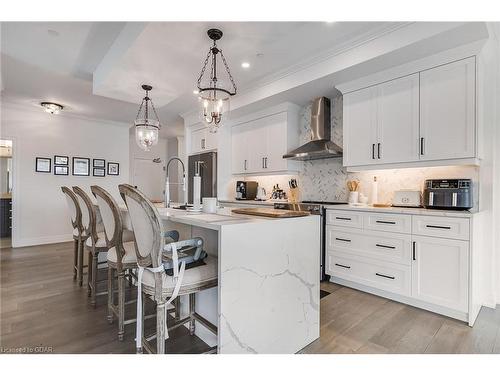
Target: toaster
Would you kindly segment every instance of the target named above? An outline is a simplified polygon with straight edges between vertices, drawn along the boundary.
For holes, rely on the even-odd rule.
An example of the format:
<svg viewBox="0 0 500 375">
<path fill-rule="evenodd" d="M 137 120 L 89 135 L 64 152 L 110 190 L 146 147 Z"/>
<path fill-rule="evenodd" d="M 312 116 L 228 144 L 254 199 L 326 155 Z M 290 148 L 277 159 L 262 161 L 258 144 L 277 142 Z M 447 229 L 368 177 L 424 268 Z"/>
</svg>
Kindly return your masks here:
<svg viewBox="0 0 500 375">
<path fill-rule="evenodd" d="M 394 192 L 393 204 L 392 205 L 396 207 L 421 207 L 421 192 L 417 190 L 400 190 Z"/>
</svg>

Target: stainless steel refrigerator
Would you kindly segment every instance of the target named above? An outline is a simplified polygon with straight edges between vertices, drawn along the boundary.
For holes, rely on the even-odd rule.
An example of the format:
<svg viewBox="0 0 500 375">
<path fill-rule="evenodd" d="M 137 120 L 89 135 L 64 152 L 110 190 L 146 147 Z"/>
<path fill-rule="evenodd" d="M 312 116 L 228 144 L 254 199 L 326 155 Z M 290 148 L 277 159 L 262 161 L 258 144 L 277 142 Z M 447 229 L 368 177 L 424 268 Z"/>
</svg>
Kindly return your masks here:
<svg viewBox="0 0 500 375">
<path fill-rule="evenodd" d="M 193 179 L 195 172 L 195 163 L 200 161 L 201 191 L 201 197 L 217 197 L 217 152 L 207 152 L 205 153 L 188 156 L 188 203 L 193 204 Z"/>
</svg>

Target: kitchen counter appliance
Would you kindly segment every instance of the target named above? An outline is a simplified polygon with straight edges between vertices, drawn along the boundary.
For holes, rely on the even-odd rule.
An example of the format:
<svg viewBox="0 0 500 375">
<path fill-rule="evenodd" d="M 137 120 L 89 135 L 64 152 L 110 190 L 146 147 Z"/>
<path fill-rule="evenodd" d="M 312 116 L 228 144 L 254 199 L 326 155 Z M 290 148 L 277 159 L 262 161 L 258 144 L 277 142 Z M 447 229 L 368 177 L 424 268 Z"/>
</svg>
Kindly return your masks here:
<svg viewBox="0 0 500 375">
<path fill-rule="evenodd" d="M 431 209 L 446 209 L 467 210 L 473 208 L 473 197 L 472 180 L 468 179 L 433 179 L 425 181 L 424 198 L 424 207 Z"/>
<path fill-rule="evenodd" d="M 255 200 L 257 195 L 258 182 L 254 181 L 237 181 L 236 186 L 236 195 L 235 199 L 238 200 Z"/>
<path fill-rule="evenodd" d="M 397 207 L 407 207 L 416 208 L 421 207 L 421 192 L 417 190 L 399 190 L 394 192 L 394 196 L 392 206 Z"/>
<path fill-rule="evenodd" d="M 346 202 L 311 201 L 303 201 L 300 203 L 290 203 L 286 202 L 282 203 L 275 203 L 274 206 L 275 209 L 279 209 L 299 211 L 308 211 L 312 215 L 321 215 L 320 226 L 321 245 L 320 276 L 320 281 L 328 280 L 329 276 L 325 274 L 326 248 L 326 233 L 325 229 L 326 223 L 325 206 L 336 205 L 344 205 L 348 203 Z"/>
</svg>

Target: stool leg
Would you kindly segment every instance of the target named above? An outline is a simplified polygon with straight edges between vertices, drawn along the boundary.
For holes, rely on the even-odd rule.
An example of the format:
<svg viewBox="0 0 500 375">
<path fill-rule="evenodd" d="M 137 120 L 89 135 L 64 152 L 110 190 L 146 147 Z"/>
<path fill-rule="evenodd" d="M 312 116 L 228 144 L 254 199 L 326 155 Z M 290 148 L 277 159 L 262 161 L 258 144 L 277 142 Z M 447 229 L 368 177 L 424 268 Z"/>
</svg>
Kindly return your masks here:
<svg viewBox="0 0 500 375">
<path fill-rule="evenodd" d="M 87 278 L 88 297 L 90 297 L 92 294 L 92 282 L 94 270 L 90 267 L 88 267 Z M 93 256 L 92 251 L 89 250 L 88 255 L 88 263 L 89 265 L 93 263 Z"/>
<path fill-rule="evenodd" d="M 98 253 L 95 253 L 95 255 L 92 251 L 89 253 L 93 254 L 89 258 L 89 262 L 88 269 L 91 270 L 92 275 L 91 280 L 91 304 L 95 309 L 96 305 L 96 301 L 97 283 L 98 261 Z"/>
<path fill-rule="evenodd" d="M 124 271 L 120 270 L 118 274 L 118 321 L 119 319 L 118 325 L 119 329 L 118 334 L 118 339 L 123 342 L 124 330 L 124 318 L 125 310 L 124 312 L 125 304 L 125 282 Z"/>
<path fill-rule="evenodd" d="M 74 239 L 74 254 L 73 273 L 73 280 L 75 280 L 77 279 L 78 261 L 78 255 L 79 241 L 76 239 Z"/>
<path fill-rule="evenodd" d="M 114 279 L 113 281 L 114 275 L 114 269 L 108 265 L 108 280 L 107 284 L 108 298 L 108 312 L 107 319 L 110 324 L 113 322 L 113 312 L 112 307 L 114 302 L 113 299 L 114 294 L 113 289 Z"/>
<path fill-rule="evenodd" d="M 195 293 L 191 293 L 190 295 L 189 293 L 189 314 L 191 319 L 189 322 L 189 333 L 190 335 L 194 335 L 195 331 L 195 320 L 193 316 L 195 312 L 195 297 L 196 297 Z"/>
<path fill-rule="evenodd" d="M 79 243 L 78 256 L 78 283 L 80 287 L 83 285 L 83 274 L 84 252 L 84 241 L 80 239 Z"/>
<path fill-rule="evenodd" d="M 157 302 L 157 354 L 165 354 L 166 327 L 165 322 L 165 310 L 166 308 L 165 301 Z"/>
</svg>

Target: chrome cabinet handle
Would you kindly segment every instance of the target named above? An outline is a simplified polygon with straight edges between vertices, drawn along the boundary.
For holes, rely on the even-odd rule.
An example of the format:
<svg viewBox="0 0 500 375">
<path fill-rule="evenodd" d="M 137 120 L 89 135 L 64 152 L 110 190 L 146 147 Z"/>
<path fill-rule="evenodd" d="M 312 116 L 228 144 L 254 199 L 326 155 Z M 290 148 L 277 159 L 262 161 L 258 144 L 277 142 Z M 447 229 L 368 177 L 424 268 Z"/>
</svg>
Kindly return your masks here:
<svg viewBox="0 0 500 375">
<path fill-rule="evenodd" d="M 386 248 L 390 249 L 394 249 L 397 247 L 387 245 L 377 244 L 376 243 L 376 247 Z"/>
<path fill-rule="evenodd" d="M 377 276 L 390 279 L 394 280 L 395 278 L 394 276 L 390 276 L 379 273 L 375 273 Z"/>
<path fill-rule="evenodd" d="M 335 239 L 335 240 L 340 241 L 347 242 L 351 242 L 351 241 L 350 239 L 336 238 Z"/>
<path fill-rule="evenodd" d="M 336 263 L 335 262 L 335 266 L 341 267 L 344 268 L 349 269 L 352 267 L 344 265 Z"/>
</svg>

